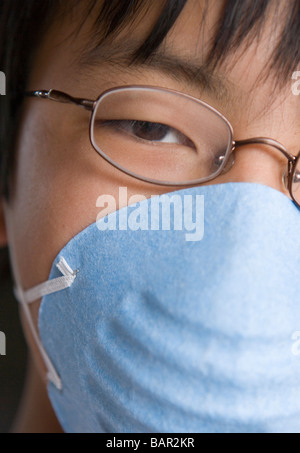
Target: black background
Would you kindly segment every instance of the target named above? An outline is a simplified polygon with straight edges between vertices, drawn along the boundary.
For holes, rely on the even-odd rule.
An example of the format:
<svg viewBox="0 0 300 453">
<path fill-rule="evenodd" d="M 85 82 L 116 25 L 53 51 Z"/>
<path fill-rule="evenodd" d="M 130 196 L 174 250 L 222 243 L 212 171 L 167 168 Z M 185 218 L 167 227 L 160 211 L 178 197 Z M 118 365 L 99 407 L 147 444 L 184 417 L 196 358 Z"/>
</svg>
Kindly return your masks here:
<svg viewBox="0 0 300 453">
<path fill-rule="evenodd" d="M 0 331 L 4 333 L 6 337 L 6 356 L 0 356 L 0 433 L 7 433 L 11 427 L 21 397 L 26 369 L 27 350 L 19 318 L 19 309 L 18 304 L 13 295 L 13 285 L 8 258 L 8 253 L 7 249 L 0 249 Z"/>
</svg>

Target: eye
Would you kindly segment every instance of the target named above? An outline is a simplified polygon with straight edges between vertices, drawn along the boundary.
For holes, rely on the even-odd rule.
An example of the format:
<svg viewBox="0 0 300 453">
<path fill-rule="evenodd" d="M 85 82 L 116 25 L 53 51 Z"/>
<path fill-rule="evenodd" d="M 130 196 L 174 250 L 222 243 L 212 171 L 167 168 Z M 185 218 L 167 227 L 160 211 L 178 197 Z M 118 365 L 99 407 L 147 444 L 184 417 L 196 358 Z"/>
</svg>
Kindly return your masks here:
<svg viewBox="0 0 300 453">
<path fill-rule="evenodd" d="M 133 134 L 142 139 L 152 141 L 161 141 L 165 143 L 177 143 L 179 138 L 179 132 L 169 126 L 163 124 L 141 121 L 135 121 L 129 126 L 131 129 Z"/>
<path fill-rule="evenodd" d="M 124 132 L 145 142 L 153 143 L 157 143 L 174 144 L 187 146 L 195 149 L 195 146 L 191 140 L 186 136 L 182 133 L 176 129 L 170 126 L 165 124 L 145 121 L 133 120 L 114 120 L 110 121 L 105 121 L 102 125 L 108 126 Z"/>
</svg>

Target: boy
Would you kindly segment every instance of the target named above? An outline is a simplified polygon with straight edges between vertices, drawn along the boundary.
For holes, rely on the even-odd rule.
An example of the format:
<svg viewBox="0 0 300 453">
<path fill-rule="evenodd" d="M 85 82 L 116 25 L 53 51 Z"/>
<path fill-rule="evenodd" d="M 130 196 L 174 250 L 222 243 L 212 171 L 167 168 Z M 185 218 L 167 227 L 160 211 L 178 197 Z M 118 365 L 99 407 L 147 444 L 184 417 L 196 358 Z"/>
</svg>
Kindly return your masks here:
<svg viewBox="0 0 300 453">
<path fill-rule="evenodd" d="M 236 356 L 238 349 L 254 347 L 252 333 L 258 323 L 244 299 L 248 294 L 268 312 L 270 308 L 261 293 L 273 288 L 266 279 L 259 287 L 259 269 L 263 273 L 264 251 L 258 261 L 245 253 L 241 242 L 229 236 L 245 226 L 243 204 L 249 208 L 252 203 L 240 202 L 239 193 L 228 208 L 225 195 L 233 189 L 230 183 L 257 183 L 269 215 L 269 227 L 275 228 L 279 212 L 289 211 L 288 225 L 298 221 L 297 188 L 299 137 L 299 99 L 292 91 L 293 75 L 300 66 L 300 1 L 235 1 L 175 0 L 158 2 L 138 1 L 11 1 L 1 0 L 0 68 L 6 75 L 6 95 L 1 97 L 1 155 L 3 210 L 1 217 L 1 245 L 8 243 L 19 298 L 22 305 L 22 320 L 32 355 L 24 400 L 15 428 L 16 432 L 56 432 L 62 428 L 66 431 L 184 431 L 188 429 L 200 431 L 274 431 L 296 429 L 291 422 L 295 407 L 288 415 L 269 404 L 274 395 L 258 391 L 260 380 L 278 385 L 276 377 L 262 378 L 272 367 L 257 357 L 253 381 L 249 369 L 243 374 L 243 359 Z M 184 248 L 166 262 L 163 258 L 181 242 L 164 232 L 150 245 L 146 236 L 121 236 L 105 239 L 102 217 L 138 200 L 129 198 L 136 195 L 147 205 L 152 196 L 185 189 L 181 194 L 195 194 L 200 187 L 208 201 L 213 196 L 216 217 L 225 202 L 222 219 L 235 219 L 219 242 L 232 244 L 218 259 L 212 248 L 218 238 L 194 257 L 191 244 L 187 255 L 193 265 L 189 272 Z M 242 342 L 240 331 L 230 345 L 226 366 L 214 369 L 209 357 L 217 339 L 224 345 L 229 339 L 219 333 L 220 325 L 228 321 L 229 310 L 212 337 L 205 340 L 205 310 L 201 319 L 203 330 L 197 327 L 197 339 L 189 338 L 188 333 L 193 331 L 190 316 L 180 308 L 211 297 L 211 304 L 222 299 L 220 295 L 212 295 L 220 283 L 218 267 L 235 249 L 241 266 L 247 256 L 247 271 L 234 282 L 228 275 L 229 289 L 225 301 L 235 297 L 248 315 Z M 185 300 L 176 313 L 151 299 L 150 312 L 132 314 L 139 306 L 148 307 L 134 289 L 142 278 L 143 266 L 162 296 L 170 288 L 167 298 L 175 303 L 178 294 Z M 104 249 L 100 259 L 83 242 L 81 258 L 73 262 L 72 239 L 97 220 Z M 44 285 L 36 301 L 26 291 L 54 278 L 63 278 L 64 289 L 45 304 L 38 323 L 38 312 L 42 297 L 52 297 Z M 208 283 L 207 293 L 194 288 L 193 270 L 203 268 L 197 260 L 200 254 L 207 262 L 213 254 L 216 261 L 201 278 Z M 55 302 L 80 282 L 80 301 L 68 315 L 63 311 L 68 303 Z M 117 201 L 110 207 L 96 201 L 104 194 Z M 287 262 L 281 263 L 295 273 L 292 249 Z M 84 266 L 90 260 L 91 280 L 85 279 Z M 55 418 L 46 395 L 46 383 L 59 423 Z M 169 320 L 177 318 L 178 335 L 169 327 Z M 120 201 L 119 187 L 127 187 L 127 199 Z M 288 235 L 280 226 L 278 241 L 281 245 Z M 153 337 L 156 325 L 162 325 L 161 340 Z M 100 323 L 115 311 L 116 317 L 106 325 Z M 107 283 L 122 260 L 124 268 Z M 252 242 L 258 244 L 263 233 L 258 229 Z M 226 352 L 216 348 L 216 364 Z M 149 281 L 144 291 L 145 301 L 152 290 Z M 186 366 L 178 359 L 182 347 L 186 358 Z M 55 264 L 50 277 L 51 266 L 61 250 L 65 252 Z M 232 308 L 231 316 L 238 325 L 240 317 Z M 99 300 L 89 292 L 97 284 Z M 284 295 L 288 289 L 281 286 L 273 291 Z M 215 196 L 214 185 L 220 185 L 224 191 Z M 287 338 L 297 326 L 291 325 L 287 327 Z M 195 349 L 200 355 L 193 361 L 190 352 Z M 278 282 L 278 273 L 275 277 L 270 269 L 270 281 Z M 100 244 L 90 237 L 96 253 Z M 68 348 L 75 344 L 80 358 Z M 241 190 L 252 191 L 248 184 L 241 184 Z M 229 389 L 241 389 L 241 394 L 230 394 Z M 170 346 L 177 338 L 182 340 L 174 349 Z M 241 142 L 253 137 L 265 137 L 271 141 L 257 139 Z M 84 312 L 79 315 L 79 304 L 86 304 Z M 101 292 L 108 300 L 101 307 Z M 194 305 L 190 313 L 197 319 L 197 311 Z M 67 360 L 72 373 L 62 367 Z M 299 243 L 296 235 L 293 239 L 296 251 Z M 179 255 L 185 264 L 179 271 Z M 276 417 L 288 421 L 282 427 Z M 130 243 L 137 256 L 125 247 Z M 99 207 L 108 209 L 99 217 Z M 148 328 L 148 340 L 141 339 Z M 89 319 L 96 304 L 95 318 Z M 263 399 L 268 411 L 259 406 Z M 167 321 L 160 323 L 162 311 Z M 156 309 L 158 319 L 150 318 Z M 97 335 L 90 334 L 96 324 Z M 69 303 L 78 296 L 70 294 Z M 71 337 L 62 337 L 67 330 Z M 168 366 L 174 371 L 165 374 Z M 260 209 L 258 195 L 256 212 Z"/>
</svg>

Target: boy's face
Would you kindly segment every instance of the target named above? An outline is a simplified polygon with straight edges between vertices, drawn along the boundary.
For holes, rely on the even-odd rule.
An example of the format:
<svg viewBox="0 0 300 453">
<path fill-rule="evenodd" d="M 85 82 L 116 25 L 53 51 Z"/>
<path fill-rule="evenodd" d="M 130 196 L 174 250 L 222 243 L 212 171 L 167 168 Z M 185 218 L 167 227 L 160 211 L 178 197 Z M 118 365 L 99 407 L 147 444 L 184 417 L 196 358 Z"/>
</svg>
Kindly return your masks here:
<svg viewBox="0 0 300 453">
<path fill-rule="evenodd" d="M 99 156 L 91 146 L 88 132 L 89 112 L 68 104 L 29 99 L 24 102 L 23 118 L 17 143 L 17 162 L 10 203 L 6 206 L 5 213 L 9 245 L 14 262 L 14 270 L 25 290 L 47 280 L 52 263 L 57 254 L 72 237 L 96 221 L 99 210 L 96 206 L 96 199 L 103 194 L 112 194 L 117 201 L 119 186 L 127 187 L 129 197 L 134 194 L 149 196 L 172 190 L 138 181 L 120 172 Z M 148 64 L 131 67 L 102 60 L 99 54 L 99 64 L 86 65 L 79 61 L 83 51 L 87 49 L 93 16 L 89 18 L 77 34 L 72 35 L 77 16 L 51 27 L 41 44 L 35 59 L 28 88 L 32 90 L 53 88 L 81 98 L 94 99 L 105 90 L 116 86 L 138 84 L 171 88 L 202 99 L 223 113 L 233 125 L 236 139 L 264 136 L 276 139 L 285 145 L 293 155 L 297 153 L 300 133 L 297 97 L 293 96 L 289 83 L 287 90 L 274 94 L 274 83 L 273 74 L 258 83 L 257 78 L 265 67 L 281 29 L 272 27 L 272 18 L 267 23 L 258 43 L 254 39 L 247 51 L 242 47 L 225 61 L 216 74 L 221 89 L 210 94 L 195 81 L 189 81 L 179 73 L 164 71 L 157 62 L 154 68 Z M 211 2 L 204 29 L 199 30 L 202 14 L 202 2 L 189 1 L 159 52 L 193 64 L 200 63 L 206 52 L 213 28 L 220 15 L 222 1 Z M 260 145 L 252 145 L 237 151 L 235 165 L 228 173 L 211 182 L 215 184 L 229 181 L 252 182 L 265 184 L 285 193 L 281 177 L 287 162 L 277 150 Z M 125 27 L 113 43 L 107 44 L 106 55 L 112 54 L 116 47 L 124 51 L 131 41 L 143 43 L 160 13 L 152 5 L 145 18 L 136 21 L 134 25 Z M 39 303 L 31 306 L 36 323 Z M 34 347 L 26 322 L 24 323 L 30 344 Z M 226 85 L 226 92 L 220 85 Z"/>
</svg>

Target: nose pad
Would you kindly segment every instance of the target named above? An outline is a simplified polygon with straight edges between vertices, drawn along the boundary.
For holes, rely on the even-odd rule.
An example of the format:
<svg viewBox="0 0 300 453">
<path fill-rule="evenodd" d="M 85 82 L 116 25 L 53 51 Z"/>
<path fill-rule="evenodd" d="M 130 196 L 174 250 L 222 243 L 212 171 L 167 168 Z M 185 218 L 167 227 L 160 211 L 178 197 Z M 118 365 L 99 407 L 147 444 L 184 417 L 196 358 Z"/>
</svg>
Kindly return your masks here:
<svg viewBox="0 0 300 453">
<path fill-rule="evenodd" d="M 300 182 L 300 173 L 297 171 L 293 170 L 292 162 L 289 162 L 284 172 L 282 177 L 283 181 L 283 183 L 286 189 L 289 190 L 289 176 L 292 171 L 293 173 L 293 179 L 292 183 L 295 184 Z"/>
<path fill-rule="evenodd" d="M 289 179 L 289 171 L 288 166 L 287 166 L 283 173 L 282 178 L 283 184 L 286 190 L 288 191 Z"/>
<path fill-rule="evenodd" d="M 226 164 L 221 173 L 221 174 L 225 174 L 229 171 L 230 171 L 233 166 L 235 163 L 236 158 L 235 151 L 233 151 L 230 155 Z"/>
<path fill-rule="evenodd" d="M 288 181 L 289 172 L 284 170 L 286 167 L 286 159 L 282 156 L 274 149 L 266 144 L 247 143 L 247 144 L 238 146 L 230 157 L 222 173 L 228 172 L 228 175 L 222 175 L 220 182 L 222 181 L 228 180 L 230 174 L 230 181 L 235 182 L 244 182 L 262 184 L 284 193 L 288 192 Z"/>
</svg>

